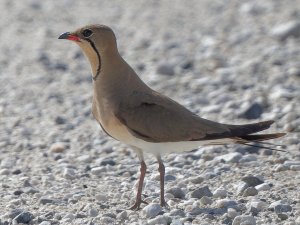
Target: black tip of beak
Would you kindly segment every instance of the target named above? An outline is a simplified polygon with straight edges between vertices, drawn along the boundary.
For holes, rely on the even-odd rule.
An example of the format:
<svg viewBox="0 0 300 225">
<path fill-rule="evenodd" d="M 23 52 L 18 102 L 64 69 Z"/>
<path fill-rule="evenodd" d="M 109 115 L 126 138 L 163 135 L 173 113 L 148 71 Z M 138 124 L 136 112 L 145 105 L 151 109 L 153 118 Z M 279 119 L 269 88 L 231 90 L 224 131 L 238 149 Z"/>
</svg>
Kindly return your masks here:
<svg viewBox="0 0 300 225">
<path fill-rule="evenodd" d="M 59 39 L 68 39 L 68 38 L 70 34 L 70 32 L 64 32 L 66 33 L 62 33 L 58 38 Z"/>
</svg>

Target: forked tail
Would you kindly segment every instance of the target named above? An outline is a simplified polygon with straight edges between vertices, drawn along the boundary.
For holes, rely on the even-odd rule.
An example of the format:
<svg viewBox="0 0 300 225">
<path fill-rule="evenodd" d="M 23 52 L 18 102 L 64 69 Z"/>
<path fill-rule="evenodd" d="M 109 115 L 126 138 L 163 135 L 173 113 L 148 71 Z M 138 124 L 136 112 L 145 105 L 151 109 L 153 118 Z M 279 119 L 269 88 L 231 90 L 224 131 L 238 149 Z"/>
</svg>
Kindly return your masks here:
<svg viewBox="0 0 300 225">
<path fill-rule="evenodd" d="M 281 151 L 286 152 L 285 150 L 272 148 L 273 147 L 261 146 L 256 145 L 258 144 L 262 144 L 269 145 L 277 147 L 285 147 L 284 145 L 280 145 L 269 143 L 263 141 L 278 138 L 283 136 L 287 134 L 286 133 L 282 133 L 260 134 L 253 134 L 269 128 L 272 123 L 274 123 L 274 121 L 264 121 L 262 122 L 257 123 L 242 125 L 227 125 L 230 129 L 233 136 L 232 139 L 234 139 L 236 143 L 244 145 L 256 147 L 263 148 L 276 151 Z M 255 143 L 253 144 L 250 143 Z"/>
</svg>

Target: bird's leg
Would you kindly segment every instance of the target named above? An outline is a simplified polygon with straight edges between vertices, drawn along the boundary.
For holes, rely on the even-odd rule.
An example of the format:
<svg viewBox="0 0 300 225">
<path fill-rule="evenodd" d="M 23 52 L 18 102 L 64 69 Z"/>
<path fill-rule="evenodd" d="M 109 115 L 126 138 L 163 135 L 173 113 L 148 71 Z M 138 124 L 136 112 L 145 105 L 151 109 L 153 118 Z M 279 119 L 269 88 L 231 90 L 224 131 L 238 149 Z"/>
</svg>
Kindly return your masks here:
<svg viewBox="0 0 300 225">
<path fill-rule="evenodd" d="M 131 207 L 129 208 L 132 210 L 139 210 L 140 208 L 141 203 L 143 203 L 147 204 L 147 202 L 143 201 L 142 198 L 142 192 L 144 179 L 146 172 L 146 170 L 147 168 L 145 163 L 144 160 L 141 160 L 140 175 L 138 186 L 137 194 L 136 196 L 136 200 L 135 204 Z"/>
<path fill-rule="evenodd" d="M 164 195 L 164 185 L 165 171 L 165 167 L 162 160 L 160 156 L 157 157 L 157 158 L 159 165 L 158 172 L 159 170 L 160 176 L 160 205 L 163 207 L 167 207 L 167 208 L 169 207 L 165 200 Z"/>
</svg>

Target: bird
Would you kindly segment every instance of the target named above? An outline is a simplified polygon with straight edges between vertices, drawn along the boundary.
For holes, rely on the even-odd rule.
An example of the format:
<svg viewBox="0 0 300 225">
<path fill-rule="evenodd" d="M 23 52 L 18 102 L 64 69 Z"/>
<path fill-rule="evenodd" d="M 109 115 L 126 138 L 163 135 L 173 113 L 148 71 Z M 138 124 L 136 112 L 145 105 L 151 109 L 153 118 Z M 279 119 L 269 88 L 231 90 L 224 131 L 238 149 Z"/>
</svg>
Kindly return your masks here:
<svg viewBox="0 0 300 225">
<path fill-rule="evenodd" d="M 267 148 L 281 151 L 277 148 L 264 147 L 260 145 L 266 140 L 282 137 L 287 133 L 255 134 L 259 132 L 268 129 L 274 121 L 272 120 L 240 125 L 225 124 L 202 118 L 189 110 L 179 103 L 147 86 L 128 63 L 123 59 L 118 50 L 116 36 L 112 29 L 105 25 L 95 24 L 82 27 L 72 32 L 64 32 L 57 38 L 74 41 L 79 46 L 90 63 L 92 74 L 93 97 L 92 102 L 92 114 L 107 135 L 129 146 L 136 152 L 140 162 L 140 173 L 135 201 L 129 209 L 140 210 L 142 203 L 147 204 L 142 198 L 142 190 L 147 167 L 144 158 L 144 153 L 151 153 L 156 157 L 158 164 L 158 170 L 160 174 L 160 206 L 168 207 L 164 195 L 165 167 L 161 156 L 170 153 L 179 153 L 196 149 L 201 146 L 212 145 L 242 144 L 251 146 Z"/>
</svg>

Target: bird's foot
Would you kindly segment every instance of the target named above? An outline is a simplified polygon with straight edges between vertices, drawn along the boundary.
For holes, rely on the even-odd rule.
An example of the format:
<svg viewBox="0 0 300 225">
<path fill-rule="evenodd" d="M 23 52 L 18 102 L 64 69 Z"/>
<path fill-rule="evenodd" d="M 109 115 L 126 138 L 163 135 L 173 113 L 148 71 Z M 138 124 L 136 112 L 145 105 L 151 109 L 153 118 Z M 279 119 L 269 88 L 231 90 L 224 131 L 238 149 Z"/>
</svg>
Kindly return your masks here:
<svg viewBox="0 0 300 225">
<path fill-rule="evenodd" d="M 163 207 L 169 210 L 170 208 L 170 207 L 164 199 L 163 202 L 162 200 L 160 204 L 161 206 L 162 207 Z"/>
<path fill-rule="evenodd" d="M 142 208 L 139 206 L 143 203 L 147 205 L 148 205 L 148 202 L 141 200 L 136 200 L 135 204 L 128 209 L 136 211 Z"/>
</svg>

